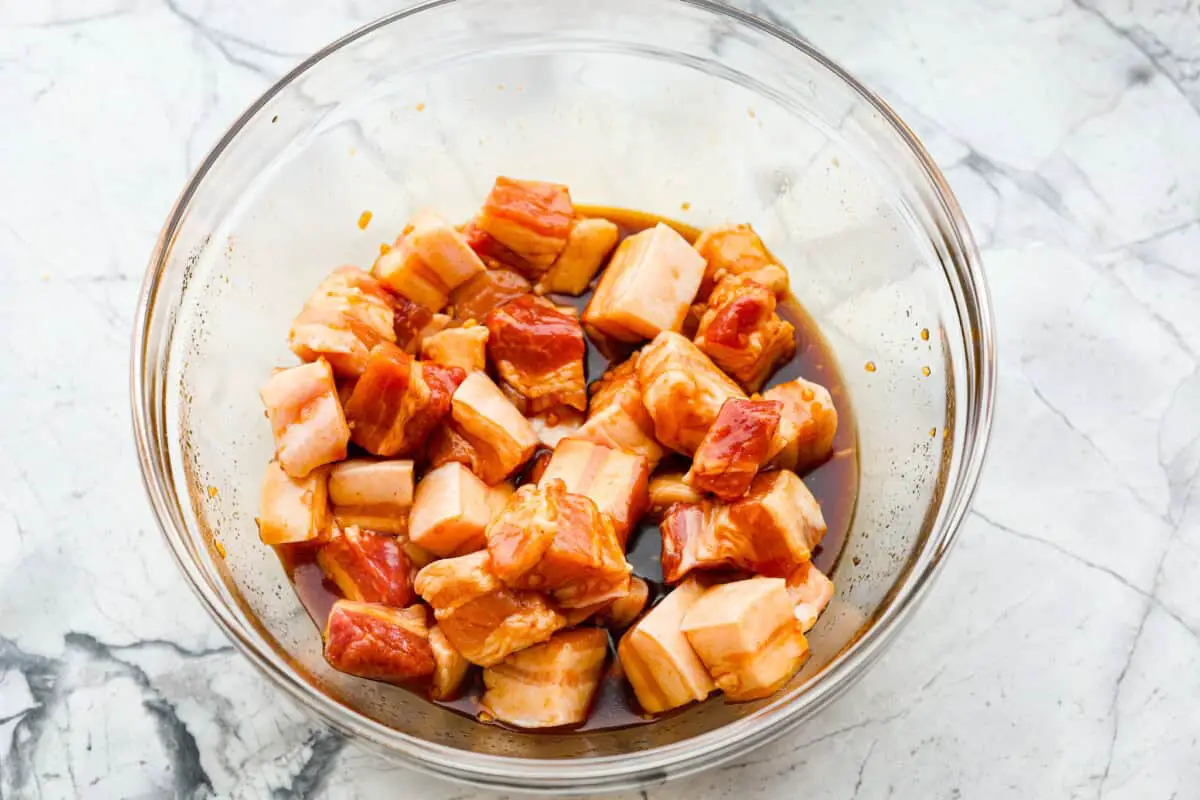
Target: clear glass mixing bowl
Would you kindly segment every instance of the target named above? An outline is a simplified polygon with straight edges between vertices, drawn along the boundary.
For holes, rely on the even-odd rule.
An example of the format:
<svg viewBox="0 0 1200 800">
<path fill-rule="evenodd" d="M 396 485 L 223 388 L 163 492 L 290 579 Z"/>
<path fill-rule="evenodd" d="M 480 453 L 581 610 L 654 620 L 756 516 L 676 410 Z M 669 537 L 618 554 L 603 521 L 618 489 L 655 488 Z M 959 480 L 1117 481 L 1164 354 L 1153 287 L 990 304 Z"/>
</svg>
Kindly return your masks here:
<svg viewBox="0 0 1200 800">
<path fill-rule="evenodd" d="M 755 19 L 705 0 L 442 0 L 395 14 L 353 33 L 306 61 L 254 104 L 221 140 L 186 187 L 162 232 L 143 286 L 133 348 L 132 399 L 138 449 L 152 506 L 182 571 L 221 628 L 270 680 L 339 730 L 417 768 L 480 785 L 564 793 L 636 786 L 708 767 L 791 730 L 847 688 L 882 651 L 927 589 L 965 514 L 983 460 L 994 389 L 993 332 L 977 250 L 950 189 L 912 134 L 881 101 L 811 47 Z M 272 366 L 292 362 L 284 342 L 290 319 L 322 276 L 341 263 L 368 265 L 414 210 L 428 205 L 457 220 L 472 214 L 497 173 L 565 182 L 578 202 L 642 209 L 700 225 L 749 220 L 791 272 L 794 291 L 820 324 L 840 361 L 857 415 L 861 453 L 860 497 L 852 529 L 833 575 L 838 596 L 811 636 L 812 658 L 790 686 L 769 699 L 742 705 L 713 700 L 650 725 L 597 733 L 531 736 L 476 723 L 396 688 L 341 675 L 324 664 L 318 632 L 302 610 L 273 553 L 259 543 L 254 522 L 261 471 L 273 448 L 256 391 Z M 355 222 L 367 208 L 375 215 L 365 232 Z"/>
</svg>

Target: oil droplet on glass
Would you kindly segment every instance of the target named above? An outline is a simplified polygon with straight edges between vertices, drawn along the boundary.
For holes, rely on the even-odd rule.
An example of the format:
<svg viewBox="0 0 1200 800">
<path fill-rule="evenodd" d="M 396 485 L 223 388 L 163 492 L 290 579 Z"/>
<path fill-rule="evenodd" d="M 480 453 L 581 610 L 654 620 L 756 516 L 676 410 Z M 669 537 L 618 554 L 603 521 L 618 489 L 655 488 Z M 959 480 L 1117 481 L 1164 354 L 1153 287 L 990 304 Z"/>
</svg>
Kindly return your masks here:
<svg viewBox="0 0 1200 800">
<path fill-rule="evenodd" d="M 681 210 L 686 211 L 690 210 L 691 206 L 691 202 L 686 202 L 681 203 Z"/>
<path fill-rule="evenodd" d="M 876 365 L 873 361 L 869 361 L 865 363 L 864 369 L 868 372 L 875 372 L 877 368 L 876 369 Z"/>
<path fill-rule="evenodd" d="M 360 230 L 364 230 L 368 227 L 373 215 L 370 210 L 364 210 L 358 219 L 357 225 Z"/>
<path fill-rule="evenodd" d="M 920 338 L 924 341 L 928 341 L 930 337 L 930 332 L 928 328 L 923 328 L 920 332 Z"/>
<path fill-rule="evenodd" d="M 380 256 L 385 256 L 392 248 L 390 244 L 384 243 L 380 243 L 379 250 Z"/>
<path fill-rule="evenodd" d="M 925 377 L 929 377 L 931 374 L 931 368 L 927 366 L 923 366 L 921 371 Z"/>
<path fill-rule="evenodd" d="M 936 427 L 930 429 L 930 437 L 932 438 L 936 437 L 937 430 Z"/>
<path fill-rule="evenodd" d="M 210 498 L 214 498 L 218 496 L 218 491 L 217 487 L 211 485 L 207 487 L 207 493 Z"/>
<path fill-rule="evenodd" d="M 214 540 L 214 547 L 220 557 L 223 559 L 226 557 L 226 550 L 222 543 L 218 540 Z"/>
<path fill-rule="evenodd" d="M 416 111 L 420 112 L 424 111 L 426 106 L 424 102 L 417 103 L 415 107 Z"/>
</svg>

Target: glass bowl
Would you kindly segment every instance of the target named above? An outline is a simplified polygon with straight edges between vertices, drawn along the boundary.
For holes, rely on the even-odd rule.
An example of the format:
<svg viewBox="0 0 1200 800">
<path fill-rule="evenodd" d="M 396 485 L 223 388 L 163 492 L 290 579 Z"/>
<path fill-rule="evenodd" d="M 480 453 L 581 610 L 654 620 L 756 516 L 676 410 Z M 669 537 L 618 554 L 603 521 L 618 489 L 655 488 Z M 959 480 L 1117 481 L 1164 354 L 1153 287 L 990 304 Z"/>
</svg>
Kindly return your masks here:
<svg viewBox="0 0 1200 800">
<path fill-rule="evenodd" d="M 895 636 L 929 586 L 963 519 L 983 462 L 994 392 L 993 329 L 983 274 L 967 224 L 945 181 L 908 128 L 877 98 L 806 43 L 736 10 L 701 0 L 441 0 L 400 12 L 356 31 L 307 60 L 257 101 L 219 142 L 186 187 L 163 229 L 143 284 L 132 358 L 133 416 L 144 479 L 158 522 L 188 582 L 232 641 L 275 684 L 352 739 L 425 771 L 478 785 L 560 793 L 631 788 L 710 767 L 791 730 L 852 685 Z M 789 270 L 794 291 L 821 326 L 841 365 L 857 418 L 861 469 L 857 514 L 834 573 L 837 595 L 811 636 L 812 658 L 786 689 L 763 701 L 730 705 L 717 698 L 646 725 L 600 732 L 534 736 L 478 723 L 400 689 L 342 675 L 325 665 L 318 631 L 303 611 L 272 551 L 259 543 L 254 520 L 262 470 L 274 449 L 256 390 L 273 366 L 294 362 L 284 345 L 289 322 L 320 278 L 341 263 L 368 266 L 416 208 L 434 207 L 453 220 L 470 217 L 498 173 L 567 183 L 576 202 L 641 209 L 701 226 L 728 221 L 750 221 Z M 374 214 L 365 232 L 356 223 L 364 209 Z"/>
</svg>

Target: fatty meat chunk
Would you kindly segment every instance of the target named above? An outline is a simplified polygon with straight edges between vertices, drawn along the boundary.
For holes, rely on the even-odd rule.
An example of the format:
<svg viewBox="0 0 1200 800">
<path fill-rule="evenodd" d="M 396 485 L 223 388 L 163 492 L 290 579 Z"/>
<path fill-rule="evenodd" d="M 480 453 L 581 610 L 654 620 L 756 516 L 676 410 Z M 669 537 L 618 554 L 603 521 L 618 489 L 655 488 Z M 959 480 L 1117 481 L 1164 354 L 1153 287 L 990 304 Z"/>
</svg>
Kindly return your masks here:
<svg viewBox="0 0 1200 800">
<path fill-rule="evenodd" d="M 540 478 L 539 485 L 547 486 L 549 482 L 557 480 L 564 483 L 566 491 L 589 498 L 601 512 L 611 519 L 622 547 L 633 527 L 638 522 L 648 503 L 647 491 L 649 467 L 642 457 L 586 441 L 565 438 L 555 449 L 548 465 Z"/>
<path fill-rule="evenodd" d="M 776 312 L 776 297 L 773 291 L 756 280 L 753 274 L 726 276 L 720 280 L 708 299 L 708 306 L 701 318 L 694 342 L 723 370 L 749 392 L 757 392 L 779 365 L 789 360 L 795 353 L 795 330 L 791 324 L 781 319 Z"/>
<path fill-rule="evenodd" d="M 704 494 L 686 482 L 684 473 L 676 472 L 664 472 L 653 476 L 650 480 L 648 489 L 649 501 L 648 512 L 652 518 L 660 520 L 670 507 L 678 503 L 689 504 L 698 504 L 704 500 Z"/>
<path fill-rule="evenodd" d="M 345 418 L 330 365 L 322 358 L 314 362 L 291 368 L 276 370 L 260 390 L 260 396 L 266 408 L 274 436 L 277 461 L 290 476 L 301 478 L 317 467 L 345 458 L 351 431 Z"/>
<path fill-rule="evenodd" d="M 440 557 L 459 555 L 482 549 L 486 544 L 483 532 L 497 512 L 493 498 L 493 491 L 461 463 L 450 462 L 428 472 L 418 484 L 409 523 L 409 537 L 413 542 Z"/>
<path fill-rule="evenodd" d="M 488 269 L 457 288 L 451 295 L 454 318 L 465 322 L 473 321 L 481 323 L 494 308 L 532 291 L 532 284 L 518 273 L 505 269 Z"/>
<path fill-rule="evenodd" d="M 333 466 L 329 472 L 328 494 L 334 517 L 344 527 L 355 525 L 374 532 L 397 534 L 406 533 L 408 514 L 413 501 L 413 462 L 406 460 L 381 460 L 362 458 L 343 461 Z"/>
<path fill-rule="evenodd" d="M 774 387 L 763 393 L 763 399 L 781 402 L 781 418 L 769 456 L 772 464 L 781 468 L 802 471 L 815 467 L 828 458 L 832 450 L 838 422 L 838 416 L 829 391 L 820 385 L 800 378 Z"/>
<path fill-rule="evenodd" d="M 462 369 L 466 373 L 485 369 L 489 330 L 479 324 L 468 327 L 452 328 L 440 331 L 425 339 L 421 348 L 422 358 L 431 363 Z"/>
<path fill-rule="evenodd" d="M 632 356 L 609 370 L 594 385 L 586 419 L 580 429 L 570 437 L 590 442 L 644 457 L 651 471 L 663 457 L 663 448 L 654 437 L 654 422 L 644 404 L 640 385 L 638 381 L 636 356 Z"/>
<path fill-rule="evenodd" d="M 257 520 L 261 540 L 268 545 L 292 544 L 322 539 L 330 526 L 327 493 L 328 468 L 317 468 L 303 478 L 294 478 L 288 475 L 277 461 L 271 461 L 265 472 L 261 490 L 260 513 Z"/>
<path fill-rule="evenodd" d="M 324 629 L 325 657 L 329 664 L 340 671 L 365 678 L 399 684 L 432 675 L 435 667 L 424 607 L 419 605 L 399 609 L 377 604 L 338 599 L 333 606 Z"/>
<path fill-rule="evenodd" d="M 485 691 L 480 702 L 482 710 L 496 719 L 521 728 L 549 728 L 584 723 L 601 678 L 607 656 L 608 638 L 602 629 L 590 628 L 558 632 L 548 641 L 513 654 L 500 663 L 483 671 Z"/>
<path fill-rule="evenodd" d="M 794 604 L 794 613 L 804 633 L 814 627 L 820 615 L 831 601 L 835 590 L 834 583 L 810 562 L 806 562 L 795 569 L 787 578 L 787 590 Z"/>
<path fill-rule="evenodd" d="M 531 458 L 538 445 L 538 438 L 530 423 L 483 372 L 473 372 L 466 378 L 453 394 L 451 412 L 459 437 L 478 454 L 473 460 L 495 465 L 479 476 L 489 483 L 497 482 L 512 475 Z"/>
<path fill-rule="evenodd" d="M 560 293 L 578 296 L 584 292 L 618 242 L 619 232 L 617 225 L 606 219 L 598 218 L 578 219 L 571 228 L 564 249 L 548 272 L 543 276 L 536 288 L 539 293 Z"/>
<path fill-rule="evenodd" d="M 531 278 L 538 278 L 553 265 L 566 246 L 574 216 L 574 207 L 567 187 L 559 184 L 498 177 L 482 208 L 465 232 L 467 239 L 489 266 L 511 268 Z"/>
<path fill-rule="evenodd" d="M 705 435 L 695 453 L 692 466 L 686 477 L 687 482 L 698 490 L 712 493 L 724 500 L 734 500 L 747 492 L 759 468 L 766 463 L 780 419 L 781 404 L 776 401 L 733 399 L 726 400 L 713 424 Z"/>
<path fill-rule="evenodd" d="M 336 526 L 331 529 L 329 538 L 317 551 L 316 560 L 325 576 L 335 583 L 347 599 L 367 603 L 378 603 L 394 607 L 403 607 L 412 601 L 412 565 L 397 540 L 391 536 L 362 531 L 354 525 L 343 529 Z"/>
<path fill-rule="evenodd" d="M 502 379 L 529 401 L 529 411 L 537 413 L 561 404 L 582 411 L 588 407 L 584 363 L 586 348 L 582 329 L 577 318 L 561 311 L 548 301 L 533 295 L 523 295 L 500 306 L 489 313 L 486 323 L 489 334 L 487 351 Z"/>
<path fill-rule="evenodd" d="M 379 257 L 373 268 L 374 276 L 394 291 L 434 312 L 439 311 L 447 304 L 451 291 L 486 269 L 485 265 L 461 234 L 434 213 L 421 211 L 414 217 L 391 249 Z"/>
<path fill-rule="evenodd" d="M 345 266 L 336 270 L 324 280 L 308 298 L 300 313 L 293 322 L 288 337 L 289 348 L 305 362 L 324 357 L 338 377 L 357 377 L 365 369 L 367 357 L 373 347 L 381 341 L 395 342 L 393 301 L 390 294 L 367 272 L 352 266 Z"/>
<path fill-rule="evenodd" d="M 707 262 L 700 296 L 705 297 L 716 283 L 720 274 L 738 275 L 759 270 L 775 262 L 749 224 L 727 224 L 704 230 L 696 240 L 695 249 Z"/>
<path fill-rule="evenodd" d="M 429 639 L 435 663 L 435 669 L 431 680 L 430 695 L 435 700 L 450 700 L 458 694 L 467 676 L 470 664 L 452 645 L 439 626 L 435 624 L 430 630 Z"/>
</svg>

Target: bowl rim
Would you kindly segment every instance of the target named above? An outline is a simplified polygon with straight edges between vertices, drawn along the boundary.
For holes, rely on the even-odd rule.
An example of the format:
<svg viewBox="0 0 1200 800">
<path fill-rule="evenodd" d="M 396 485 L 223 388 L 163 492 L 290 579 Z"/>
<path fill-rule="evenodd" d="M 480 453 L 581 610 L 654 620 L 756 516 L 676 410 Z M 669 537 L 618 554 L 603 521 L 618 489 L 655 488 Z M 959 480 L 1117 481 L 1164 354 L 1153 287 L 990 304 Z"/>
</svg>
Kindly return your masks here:
<svg viewBox="0 0 1200 800">
<path fill-rule="evenodd" d="M 175 202 L 158 237 L 140 289 L 131 345 L 130 383 L 133 430 L 144 487 L 158 525 L 181 572 L 211 617 L 237 648 L 268 679 L 333 728 L 419 771 L 486 788 L 559 794 L 630 789 L 697 772 L 733 758 L 788 732 L 849 688 L 884 651 L 924 597 L 961 528 L 979 481 L 990 439 L 996 384 L 995 332 L 991 302 L 977 246 L 951 188 L 916 136 L 888 105 L 836 63 L 795 34 L 768 21 L 714 0 L 670 0 L 736 22 L 777 38 L 840 80 L 887 122 L 914 157 L 951 227 L 941 233 L 960 257 L 953 263 L 973 317 L 974 340 L 967 339 L 968 366 L 975 366 L 967 409 L 969 424 L 955 490 L 943 498 L 944 525 L 932 531 L 909 574 L 893 589 L 894 597 L 857 639 L 848 645 L 793 698 L 781 698 L 736 721 L 680 742 L 629 754 L 546 760 L 481 754 L 429 742 L 392 729 L 350 709 L 303 680 L 247 626 L 209 583 L 188 546 L 177 494 L 156 468 L 170 447 L 155 438 L 155 413 L 147 393 L 149 334 L 168 253 L 191 200 L 211 168 L 254 116 L 288 85 L 330 55 L 381 28 L 461 0 L 426 0 L 365 24 L 315 52 L 272 85 L 237 118 L 195 170 Z"/>
</svg>

